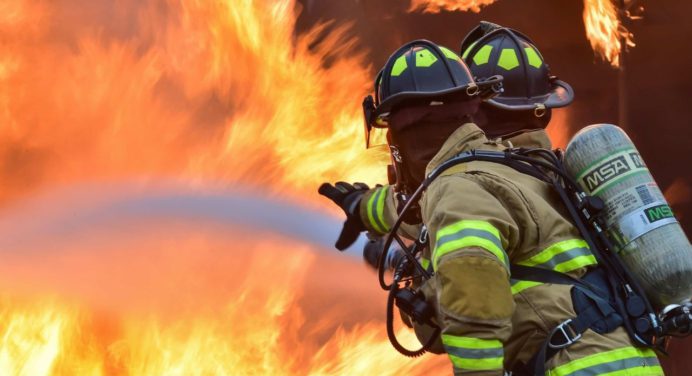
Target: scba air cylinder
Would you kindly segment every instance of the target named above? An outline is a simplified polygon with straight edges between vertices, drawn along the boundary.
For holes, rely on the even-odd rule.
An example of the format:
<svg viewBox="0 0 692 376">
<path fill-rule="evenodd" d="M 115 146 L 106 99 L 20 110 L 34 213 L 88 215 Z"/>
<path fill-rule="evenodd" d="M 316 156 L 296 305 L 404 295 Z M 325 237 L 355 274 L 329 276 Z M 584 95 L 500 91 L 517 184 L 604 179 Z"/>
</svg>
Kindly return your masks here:
<svg viewBox="0 0 692 376">
<path fill-rule="evenodd" d="M 666 305 L 688 301 L 692 295 L 692 247 L 660 190 L 631 140 L 621 128 L 608 124 L 597 124 L 585 128 L 577 133 L 567 146 L 565 153 L 565 164 L 568 171 L 587 193 L 602 199 L 606 205 L 605 216 L 608 234 L 624 263 L 638 279 L 652 303 L 660 308 Z"/>
</svg>

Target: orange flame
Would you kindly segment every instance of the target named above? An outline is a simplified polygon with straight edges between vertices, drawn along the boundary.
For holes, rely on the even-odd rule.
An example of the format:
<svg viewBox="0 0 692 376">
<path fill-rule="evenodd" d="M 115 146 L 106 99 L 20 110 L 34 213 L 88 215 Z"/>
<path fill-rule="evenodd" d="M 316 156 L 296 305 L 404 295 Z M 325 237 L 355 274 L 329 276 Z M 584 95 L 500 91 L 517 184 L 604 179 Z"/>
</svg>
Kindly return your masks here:
<svg viewBox="0 0 692 376">
<path fill-rule="evenodd" d="M 622 23 L 618 15 L 618 11 L 612 0 L 584 0 L 584 8 L 583 17 L 586 30 L 586 34 L 594 51 L 602 58 L 610 62 L 612 66 L 617 67 L 620 63 L 619 59 L 623 44 L 628 47 L 634 47 L 633 36 Z"/>
<path fill-rule="evenodd" d="M 375 319 L 376 310 L 348 307 L 344 300 L 366 299 L 374 302 L 383 298 L 361 266 L 340 258 L 320 255 L 304 245 L 278 238 L 238 243 L 239 238 L 185 226 L 179 236 L 161 237 L 165 227 L 148 229 L 145 237 L 132 227 L 127 230 L 137 238 L 138 249 L 128 249 L 133 240 L 98 246 L 98 239 L 81 243 L 77 250 L 74 244 L 53 244 L 40 265 L 27 265 L 30 260 L 2 260 L 2 284 L 24 292 L 24 298 L 5 295 L 0 301 L 0 370 L 9 375 L 116 374 L 122 375 L 197 374 L 348 375 L 370 373 L 387 375 L 418 374 L 435 369 L 439 372 L 449 368 L 446 359 L 402 360 L 383 337 L 382 323 Z M 46 285 L 89 304 L 40 296 L 30 291 L 45 289 Z M 320 289 L 328 289 L 332 295 L 320 302 L 303 300 L 305 294 L 317 295 Z M 355 278 L 347 285 L 329 278 L 338 269 Z M 408 344 L 414 341 L 411 331 L 398 332 Z M 57 276 L 55 268 L 73 275 L 73 281 Z M 155 275 L 151 275 L 153 260 L 157 260 Z M 18 272 L 18 268 L 29 268 L 32 273 Z M 346 322 L 348 330 L 337 326 Z"/>
<path fill-rule="evenodd" d="M 0 25 L 4 41 L 0 46 L 0 160 L 6 161 L 0 169 L 0 197 L 6 200 L 37 188 L 83 180 L 100 180 L 136 176 L 146 179 L 162 175 L 191 180 L 252 183 L 259 186 L 284 187 L 296 192 L 312 192 L 321 181 L 363 179 L 371 183 L 384 181 L 386 155 L 375 151 L 364 152 L 360 101 L 371 85 L 371 73 L 345 27 L 322 23 L 304 34 L 295 36 L 296 1 L 203 2 L 183 0 L 139 2 L 132 0 L 81 7 L 23 0 L 2 2 Z"/>
<path fill-rule="evenodd" d="M 471 11 L 475 13 L 479 13 L 482 7 L 487 6 L 497 1 L 498 0 L 412 0 L 408 11 L 411 12 L 421 10 L 426 13 L 439 13 L 444 10 L 447 11 Z"/>
<path fill-rule="evenodd" d="M 262 0 L 235 2 L 201 2 L 193 0 L 80 2 L 0 1 L 0 203 L 6 208 L 40 190 L 53 190 L 80 182 L 137 180 L 146 185 L 167 177 L 193 184 L 248 185 L 267 191 L 311 198 L 302 200 L 317 204 L 316 186 L 323 181 L 348 180 L 383 181 L 387 154 L 364 150 L 360 101 L 371 85 L 371 72 L 345 27 L 326 23 L 296 35 L 297 6 L 294 0 Z M 131 227 L 123 233 L 86 234 L 66 245 L 47 244 L 34 248 L 2 249 L 0 268 L 0 371 L 13 375 L 132 374 L 416 374 L 450 369 L 447 359 L 412 361 L 402 359 L 388 344 L 379 318 L 367 304 L 347 306 L 341 301 L 383 302 L 383 296 L 343 298 L 340 294 L 358 285 L 375 287 L 373 277 L 339 259 L 339 267 L 348 269 L 352 280 L 323 285 L 326 278 L 315 280 L 326 263 L 305 245 L 280 240 L 231 239 L 199 237 L 188 228 L 151 235 L 154 240 L 133 237 Z M 326 286 L 339 299 L 311 299 L 307 293 L 326 295 L 316 287 Z M 411 342 L 411 332 L 400 333 Z"/>
<path fill-rule="evenodd" d="M 584 9 L 583 16 L 587 37 L 593 50 L 602 58 L 610 62 L 612 66 L 617 67 L 620 63 L 619 58 L 623 45 L 627 47 L 634 47 L 633 36 L 623 24 L 618 16 L 618 11 L 612 0 L 584 0 Z M 482 7 L 490 5 L 498 0 L 412 0 L 408 12 L 421 11 L 428 13 L 438 13 L 442 11 L 471 11 L 479 14 Z M 632 19 L 639 18 L 631 16 L 628 11 L 625 16 Z M 628 5 L 630 0 L 626 1 Z"/>
<path fill-rule="evenodd" d="M 561 108 L 552 110 L 552 117 L 549 124 L 546 129 L 548 135 L 551 141 L 553 148 L 558 148 L 565 149 L 569 141 L 574 134 L 574 130 L 570 129 L 569 125 L 571 122 L 569 116 L 569 110 L 566 108 Z"/>
<path fill-rule="evenodd" d="M 679 207 L 688 204 L 692 201 L 692 188 L 690 185 L 689 181 L 683 178 L 677 178 L 664 190 L 664 195 L 669 204 L 675 210 Z M 676 216 L 678 220 L 682 220 L 685 214 L 681 211 L 676 211 Z"/>
</svg>

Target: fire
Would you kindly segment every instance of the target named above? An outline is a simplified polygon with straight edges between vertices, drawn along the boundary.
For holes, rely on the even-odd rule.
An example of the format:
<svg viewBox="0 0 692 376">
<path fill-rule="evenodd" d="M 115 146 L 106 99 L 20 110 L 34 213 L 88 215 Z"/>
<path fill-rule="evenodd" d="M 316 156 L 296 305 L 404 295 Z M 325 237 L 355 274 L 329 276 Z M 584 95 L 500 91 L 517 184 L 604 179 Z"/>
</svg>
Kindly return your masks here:
<svg viewBox="0 0 692 376">
<path fill-rule="evenodd" d="M 679 207 L 688 204 L 692 201 L 692 189 L 689 182 L 682 178 L 677 178 L 665 189 L 664 196 L 671 207 L 675 210 Z M 678 220 L 682 220 L 685 214 L 680 211 L 676 211 L 675 214 Z"/>
<path fill-rule="evenodd" d="M 361 98 L 370 89 L 372 72 L 364 62 L 364 56 L 342 25 L 322 24 L 298 36 L 294 30 L 298 10 L 294 0 L 225 2 L 200 2 L 192 0 L 93 2 L 88 7 L 73 3 L 2 1 L 0 59 L 0 155 L 1 199 L 6 201 L 36 189 L 86 180 L 110 180 L 136 176 L 146 181 L 160 175 L 192 181 L 253 184 L 268 190 L 280 189 L 296 195 L 312 194 L 320 181 L 362 179 L 372 183 L 384 181 L 386 154 L 363 150 Z"/>
<path fill-rule="evenodd" d="M 487 6 L 497 1 L 498 0 L 411 0 L 411 4 L 408 12 L 421 10 L 427 13 L 438 13 L 443 10 L 450 11 L 471 11 L 475 13 L 479 13 L 482 7 Z"/>
<path fill-rule="evenodd" d="M 620 65 L 619 56 L 623 47 L 631 47 L 635 46 L 632 35 L 622 23 L 618 14 L 618 10 L 612 0 L 584 0 L 584 8 L 583 17 L 586 30 L 586 34 L 594 51 L 602 58 L 610 62 L 612 66 L 616 67 Z"/>
<path fill-rule="evenodd" d="M 87 239 L 34 240 L 18 248 L 21 254 L 2 254 L 1 285 L 12 290 L 3 294 L 0 303 L 0 367 L 6 375 L 35 375 L 88 374 L 92 375 L 235 374 L 321 375 L 374 373 L 388 375 L 403 374 L 421 374 L 432 369 L 440 372 L 449 368 L 443 356 L 437 359 L 405 360 L 390 347 L 384 335 L 379 308 L 352 305 L 353 301 L 383 302 L 383 295 L 372 282 L 373 276 L 360 265 L 342 257 L 321 252 L 298 242 L 261 233 L 249 238 L 204 224 L 177 224 L 163 218 L 153 222 L 138 223 L 131 220 L 106 224 Z M 412 343 L 412 332 L 405 330 L 398 335 Z M 41 262 L 24 256 L 41 251 Z M 42 292 L 48 287 L 61 298 L 46 296 Z M 347 275 L 354 279 L 346 283 L 333 276 Z M 113 236 L 119 231 L 127 231 L 128 239 Z M 322 299 L 305 299 L 321 295 Z M 171 233 L 171 225 L 179 230 Z"/>
<path fill-rule="evenodd" d="M 583 16 L 587 37 L 593 50 L 602 58 L 610 62 L 612 66 L 616 67 L 620 65 L 619 56 L 623 47 L 634 47 L 633 36 L 623 24 L 613 0 L 584 0 L 584 9 Z M 430 13 L 438 13 L 442 11 L 471 11 L 479 14 L 482 7 L 492 4 L 497 0 L 412 0 L 408 12 L 419 11 Z M 627 19 L 637 19 L 641 16 L 635 16 L 623 8 L 622 12 Z M 624 7 L 628 9 L 635 0 L 626 0 Z M 641 7 L 636 11 L 641 12 Z"/>
<path fill-rule="evenodd" d="M 302 34 L 295 31 L 298 8 L 294 0 L 263 0 L 198 2 L 194 0 L 61 2 L 0 0 L 0 205 L 3 224 L 15 221 L 8 210 L 34 200 L 37 195 L 81 184 L 127 180 L 147 187 L 161 180 L 174 180 L 192 187 L 250 186 L 255 191 L 296 198 L 310 205 L 325 204 L 314 192 L 321 181 L 358 180 L 375 183 L 384 181 L 386 153 L 364 150 L 360 101 L 371 87 L 372 72 L 346 27 L 325 22 Z M 154 224 L 131 221 L 62 237 L 51 233 L 34 233 L 0 250 L 0 371 L 9 375 L 276 374 L 413 374 L 450 369 L 446 359 L 409 361 L 391 349 L 384 335 L 381 311 L 361 302 L 384 302 L 381 292 L 365 297 L 352 294 L 376 287 L 374 277 L 340 257 L 330 262 L 309 246 L 263 234 L 198 234 L 186 224 L 142 235 Z M 91 191 L 59 210 L 69 218 L 89 195 L 99 195 Z M 354 280 L 334 280 L 334 264 L 347 269 Z M 409 330 L 399 334 L 412 341 Z"/>
<path fill-rule="evenodd" d="M 552 117 L 546 130 L 551 141 L 553 148 L 558 148 L 565 149 L 575 130 L 571 129 L 570 126 L 569 110 L 564 108 L 559 109 L 554 109 L 552 112 Z"/>
</svg>

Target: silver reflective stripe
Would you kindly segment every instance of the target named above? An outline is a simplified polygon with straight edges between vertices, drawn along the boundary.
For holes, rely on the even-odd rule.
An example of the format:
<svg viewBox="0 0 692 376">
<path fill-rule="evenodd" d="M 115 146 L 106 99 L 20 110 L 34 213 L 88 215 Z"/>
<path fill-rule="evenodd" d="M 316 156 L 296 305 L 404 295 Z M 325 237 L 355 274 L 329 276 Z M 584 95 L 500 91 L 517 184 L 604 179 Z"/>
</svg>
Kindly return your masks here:
<svg viewBox="0 0 692 376">
<path fill-rule="evenodd" d="M 496 358 L 500 358 L 504 356 L 503 348 L 494 348 L 480 349 L 462 348 L 454 347 L 449 345 L 445 345 L 445 348 L 448 354 L 457 356 L 461 358 L 470 359 L 479 359 Z"/>
<path fill-rule="evenodd" d="M 450 234 L 438 238 L 434 254 L 434 262 L 433 266 L 435 269 L 436 262 L 442 255 L 454 250 L 457 246 L 453 248 L 445 247 L 445 245 L 465 239 L 464 244 L 458 244 L 460 248 L 471 246 L 475 246 L 483 248 L 495 255 L 505 267 L 509 268 L 509 258 L 503 247 L 500 239 L 493 233 L 482 229 L 470 228 L 462 228 L 462 229 Z M 481 239 L 492 243 L 488 245 L 484 245 L 473 239 Z"/>
<path fill-rule="evenodd" d="M 639 367 L 644 368 L 638 371 L 643 371 L 647 368 L 651 367 L 651 373 L 636 373 L 636 375 L 658 375 L 663 373 L 654 372 L 654 369 L 661 370 L 657 367 L 658 363 L 658 359 L 655 357 L 633 357 L 631 358 L 616 360 L 610 362 L 597 364 L 589 367 L 583 368 L 567 374 L 560 374 L 560 376 L 593 376 L 602 375 L 610 372 L 627 370 L 636 371 Z M 623 373 L 623 375 L 630 374 L 628 373 Z"/>
<path fill-rule="evenodd" d="M 452 234 L 446 235 L 438 239 L 437 246 L 439 248 L 445 243 L 453 241 L 469 236 L 474 236 L 482 238 L 490 241 L 494 243 L 499 249 L 503 249 L 502 245 L 499 239 L 495 236 L 487 231 L 475 229 L 471 229 L 467 228 Z"/>
<path fill-rule="evenodd" d="M 532 266 L 548 269 L 554 269 L 560 264 L 582 256 L 588 256 L 592 255 L 591 251 L 587 248 L 576 248 L 558 254 L 554 256 L 546 262 Z"/>
</svg>

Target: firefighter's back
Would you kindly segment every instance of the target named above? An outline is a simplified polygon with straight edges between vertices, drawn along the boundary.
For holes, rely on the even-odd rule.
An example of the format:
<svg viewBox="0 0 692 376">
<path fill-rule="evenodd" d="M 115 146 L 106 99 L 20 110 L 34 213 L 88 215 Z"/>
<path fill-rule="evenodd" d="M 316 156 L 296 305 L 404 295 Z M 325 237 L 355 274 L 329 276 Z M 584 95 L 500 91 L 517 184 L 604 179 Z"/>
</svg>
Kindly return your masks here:
<svg viewBox="0 0 692 376">
<path fill-rule="evenodd" d="M 480 187 L 494 196 L 504 211 L 509 212 L 518 228 L 515 239 L 510 239 L 507 251 L 511 263 L 549 269 L 579 277 L 595 266 L 597 262 L 576 227 L 567 218 L 567 212 L 557 193 L 549 184 L 504 165 L 490 162 L 475 161 L 465 164 L 455 175 L 474 181 Z M 565 321 L 576 316 L 572 303 L 571 286 L 524 281 L 512 279 L 511 285 L 515 306 L 512 322 L 512 333 L 505 347 L 506 366 L 511 369 L 528 362 L 535 355 L 554 328 Z M 624 328 L 620 327 L 611 333 L 601 334 L 589 330 L 574 344 L 558 352 L 546 365 L 552 375 L 596 375 L 618 370 L 631 369 L 639 374 L 662 374 L 655 353 L 651 350 L 634 348 Z M 498 150 L 498 146 L 488 145 L 487 149 Z"/>
</svg>

